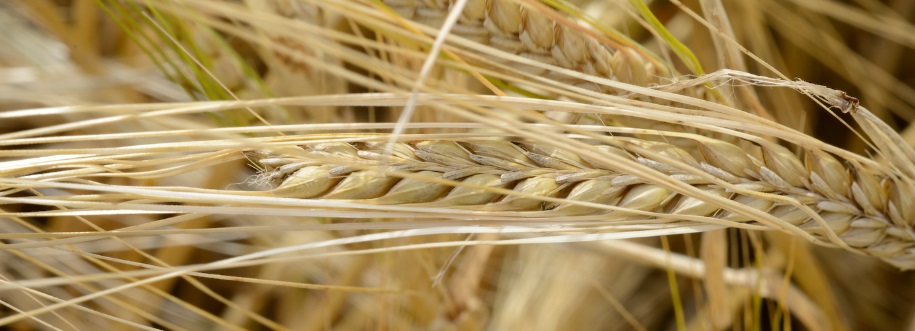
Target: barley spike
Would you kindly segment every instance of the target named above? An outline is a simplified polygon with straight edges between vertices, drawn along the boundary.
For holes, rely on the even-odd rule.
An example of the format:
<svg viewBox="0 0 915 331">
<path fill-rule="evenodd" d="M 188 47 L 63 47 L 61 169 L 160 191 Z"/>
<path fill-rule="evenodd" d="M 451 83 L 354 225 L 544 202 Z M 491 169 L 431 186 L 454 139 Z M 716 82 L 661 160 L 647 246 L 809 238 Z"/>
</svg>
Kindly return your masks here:
<svg viewBox="0 0 915 331">
<path fill-rule="evenodd" d="M 703 200 L 679 194 L 665 187 L 613 169 L 592 158 L 577 155 L 551 146 L 499 140 L 470 140 L 466 141 L 422 141 L 396 144 L 394 155 L 384 156 L 382 143 L 329 143 L 303 147 L 303 156 L 270 157 L 271 163 L 262 165 L 276 172 L 276 160 L 284 160 L 299 167 L 267 194 L 286 197 L 326 199 L 353 199 L 375 204 L 408 204 L 469 210 L 534 212 L 557 216 L 600 215 L 609 220 L 631 217 L 633 211 L 710 217 L 732 222 L 752 222 L 748 217 L 718 207 Z M 814 238 L 848 247 L 857 252 L 878 257 L 894 265 L 907 269 L 915 268 L 915 239 L 912 228 L 915 217 L 910 208 L 901 208 L 903 199 L 913 190 L 910 183 L 851 162 L 845 166 L 826 152 L 809 151 L 800 159 L 784 147 L 772 145 L 761 146 L 761 157 L 756 158 L 730 143 L 703 138 L 696 157 L 673 145 L 624 137 L 614 137 L 596 148 L 626 157 L 699 189 L 707 194 L 722 197 L 767 213 L 808 233 Z M 687 170 L 700 171 L 740 187 L 775 196 L 739 194 Z M 606 209 L 538 199 L 537 197 L 592 203 L 615 207 Z M 452 186 L 439 181 L 431 182 L 424 178 L 456 180 L 469 186 Z M 504 194 L 473 187 L 488 187 L 508 189 L 521 195 Z M 692 169 L 677 168 L 664 160 L 678 160 Z M 406 172 L 416 176 L 401 178 L 386 171 Z M 818 221 L 799 205 L 813 210 L 824 222 Z M 639 151 L 654 151 L 654 156 L 638 156 Z M 830 240 L 831 233 L 835 235 L 841 242 Z M 255 151 L 252 155 L 269 155 Z"/>
<path fill-rule="evenodd" d="M 648 86 L 660 83 L 660 79 L 673 77 L 671 71 L 632 47 L 620 45 L 611 45 L 563 24 L 522 2 L 509 0 L 470 0 L 453 32 L 483 45 L 488 45 L 503 51 L 551 65 L 595 76 L 641 86 Z M 453 1 L 420 1 L 386 0 L 382 1 L 403 17 L 418 23 L 437 28 L 441 26 Z M 585 88 L 594 89 L 594 84 L 552 72 L 531 68 L 529 73 Z M 607 93 L 614 92 L 602 86 L 601 91 Z"/>
</svg>

